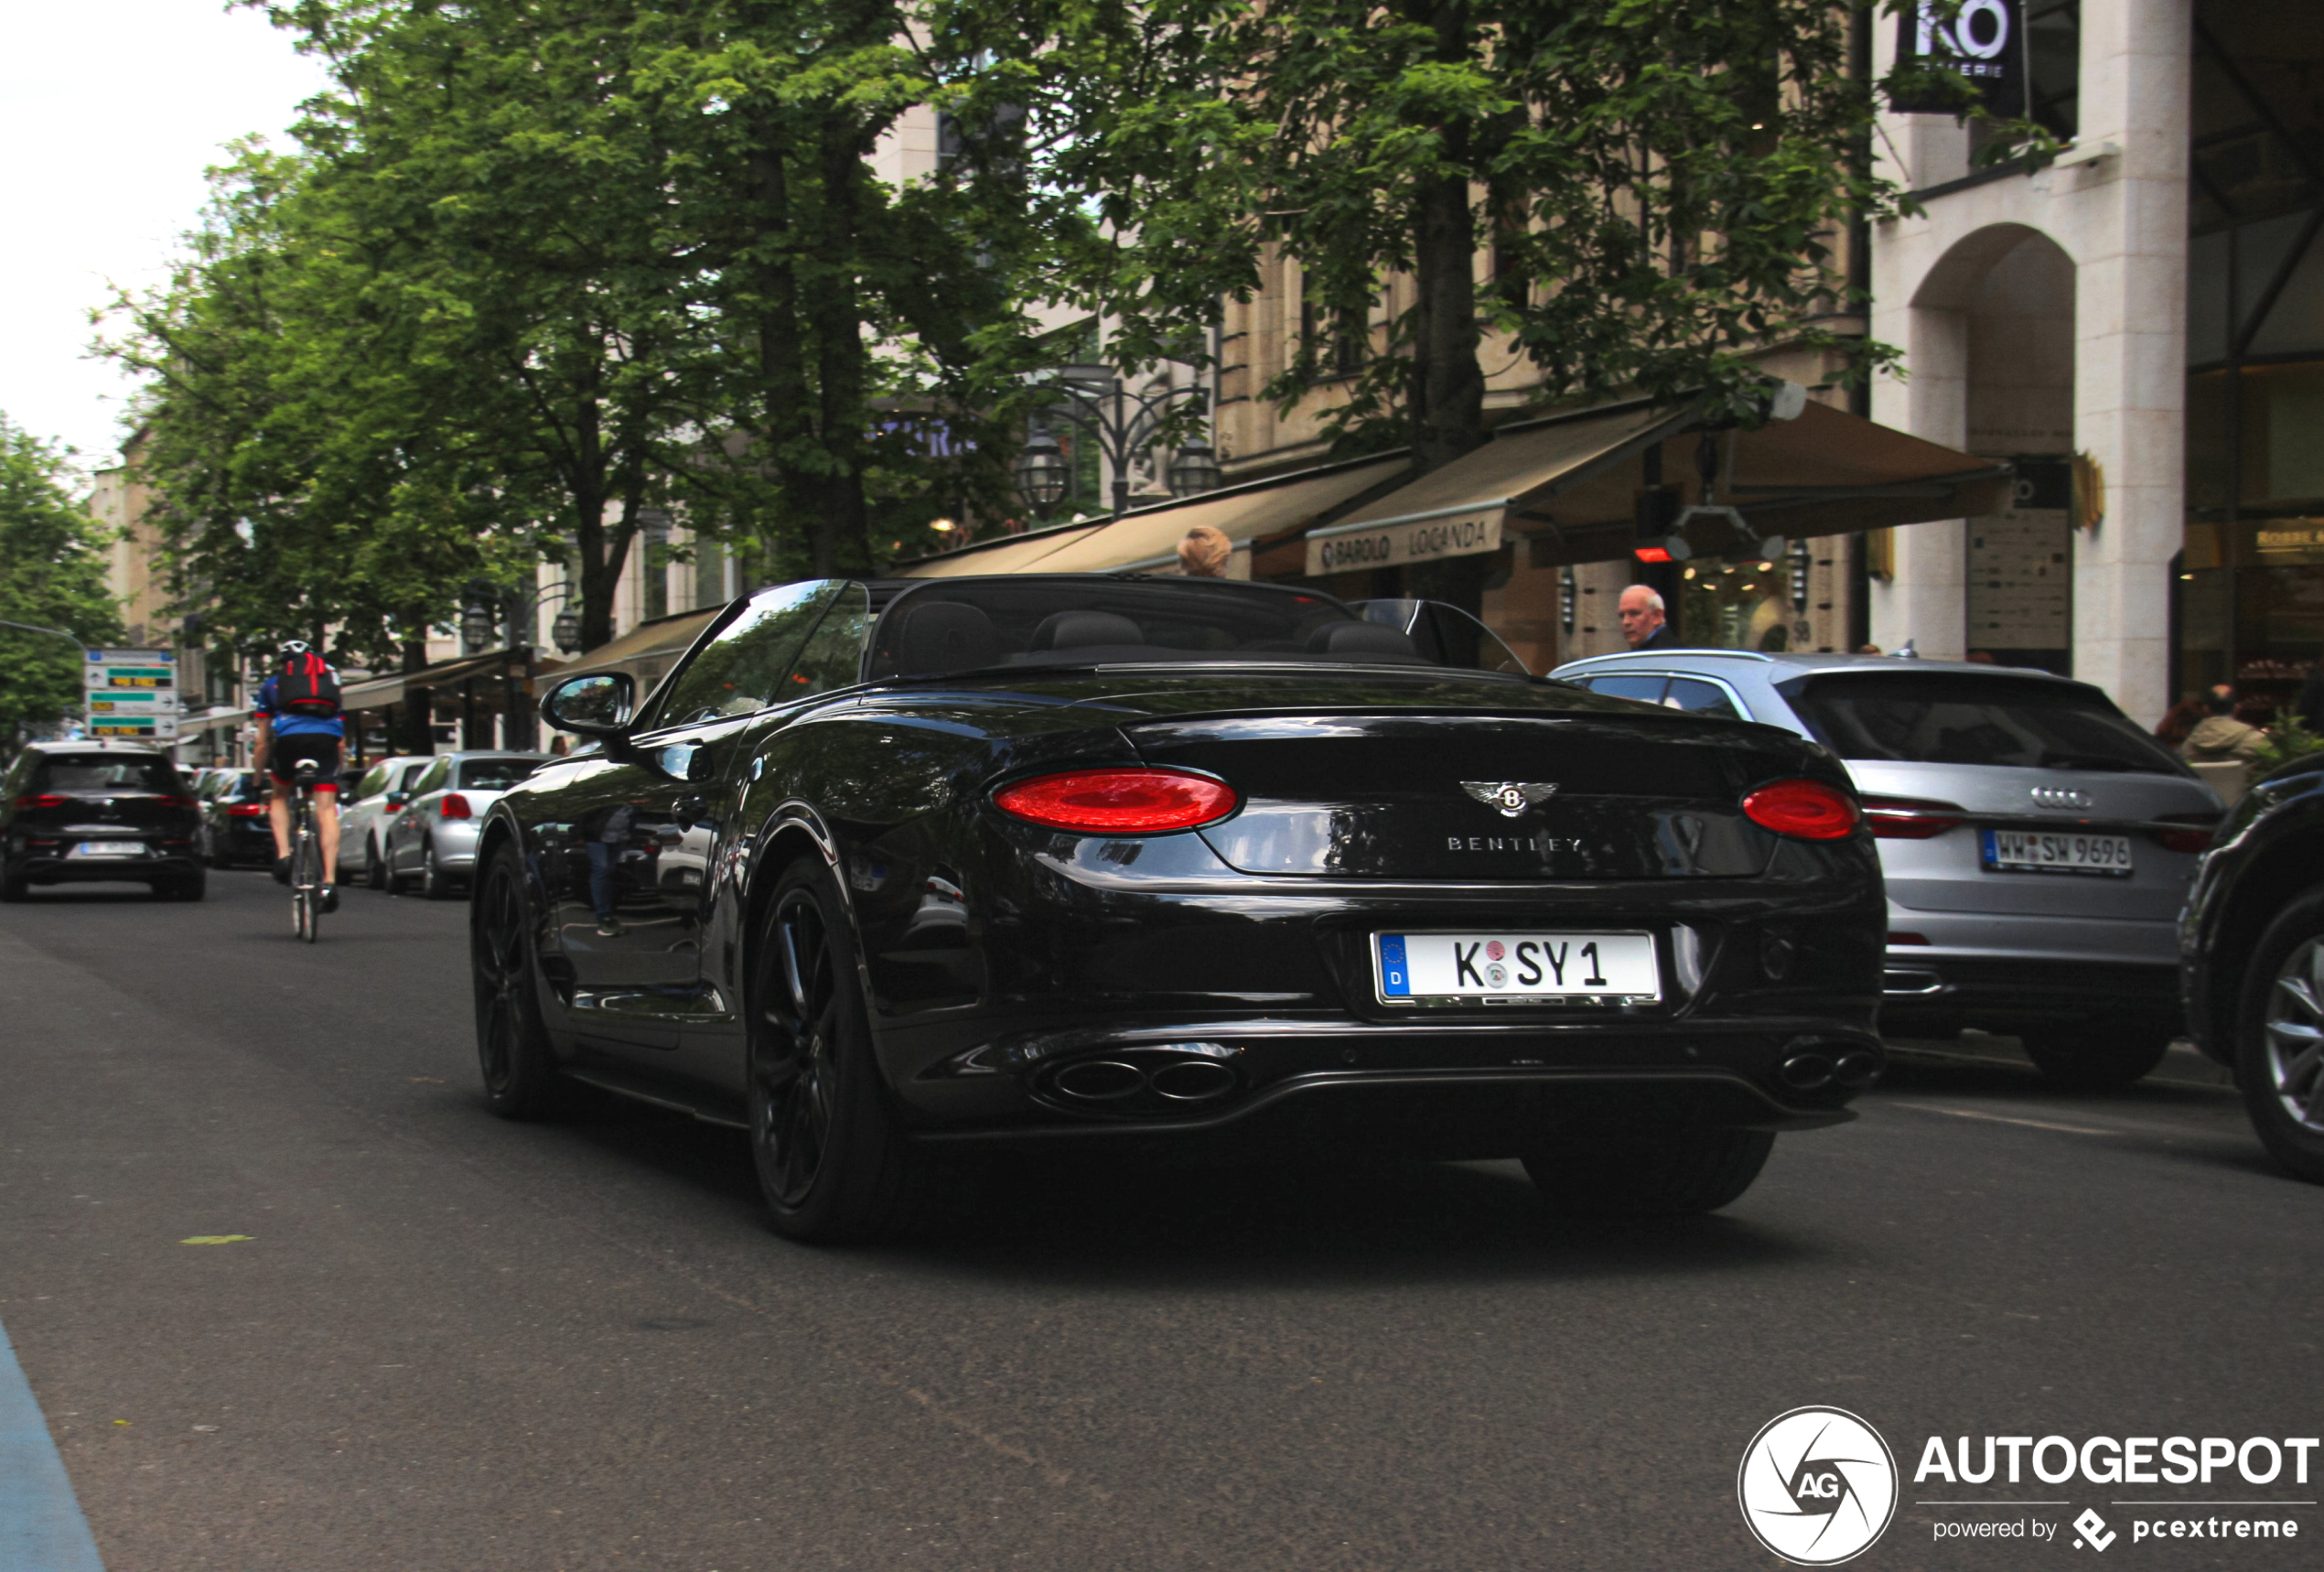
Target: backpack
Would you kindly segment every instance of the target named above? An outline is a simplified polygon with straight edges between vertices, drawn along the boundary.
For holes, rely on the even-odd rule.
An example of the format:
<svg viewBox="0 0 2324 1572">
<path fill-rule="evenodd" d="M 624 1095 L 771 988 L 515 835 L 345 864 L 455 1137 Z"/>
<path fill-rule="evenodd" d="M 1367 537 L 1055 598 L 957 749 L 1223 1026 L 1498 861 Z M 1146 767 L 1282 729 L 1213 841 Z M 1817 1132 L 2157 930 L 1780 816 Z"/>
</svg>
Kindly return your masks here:
<svg viewBox="0 0 2324 1572">
<path fill-rule="evenodd" d="M 319 719 L 338 718 L 341 713 L 340 687 L 337 674 L 320 656 L 311 651 L 286 657 L 281 669 L 275 674 L 276 688 L 275 707 L 285 714 Z"/>
</svg>

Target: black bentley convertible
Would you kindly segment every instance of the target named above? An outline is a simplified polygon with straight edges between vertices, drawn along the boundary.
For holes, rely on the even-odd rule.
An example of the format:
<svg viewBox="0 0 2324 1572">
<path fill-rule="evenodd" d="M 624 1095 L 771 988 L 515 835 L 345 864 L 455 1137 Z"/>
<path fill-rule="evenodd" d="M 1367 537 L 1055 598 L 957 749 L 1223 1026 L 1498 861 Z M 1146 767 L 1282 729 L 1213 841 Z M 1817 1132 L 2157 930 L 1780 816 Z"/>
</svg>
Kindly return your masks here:
<svg viewBox="0 0 2324 1572">
<path fill-rule="evenodd" d="M 1572 1210 L 1683 1212 L 1723 1206 L 1755 1179 L 1778 1132 L 1832 1125 L 1877 1073 L 1884 910 L 1877 864 L 1841 766 L 1815 746 L 1773 728 L 1630 703 L 1531 677 L 1471 619 L 1424 602 L 1350 603 L 1292 587 L 1157 576 L 1024 576 L 786 585 L 736 601 L 642 703 L 621 674 L 576 675 L 543 696 L 544 717 L 594 743 L 541 770 L 493 805 L 479 846 L 471 934 L 480 1056 L 491 1107 L 513 1118 L 547 1112 L 566 1077 L 747 1129 L 778 1227 L 802 1240 L 860 1239 L 902 1227 L 984 1149 L 1060 1141 L 1458 1158 L 1519 1157 L 1553 1203 Z"/>
</svg>

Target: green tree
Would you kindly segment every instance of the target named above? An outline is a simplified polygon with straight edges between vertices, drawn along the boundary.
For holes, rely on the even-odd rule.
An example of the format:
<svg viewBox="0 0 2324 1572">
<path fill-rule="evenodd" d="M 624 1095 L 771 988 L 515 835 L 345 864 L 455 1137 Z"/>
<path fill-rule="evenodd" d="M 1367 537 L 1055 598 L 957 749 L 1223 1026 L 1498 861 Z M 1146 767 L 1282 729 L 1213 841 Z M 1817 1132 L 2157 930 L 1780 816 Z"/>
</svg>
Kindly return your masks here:
<svg viewBox="0 0 2324 1572">
<path fill-rule="evenodd" d="M 1085 194 L 1107 221 L 1107 244 L 1083 252 L 1071 286 L 1118 319 L 1124 360 L 1179 352 L 1225 297 L 1249 297 L 1271 253 L 1293 259 L 1318 336 L 1358 339 L 1362 361 L 1328 421 L 1350 447 L 1410 446 L 1423 472 L 1482 444 L 1486 346 L 1529 360 L 1544 403 L 1705 393 L 1748 413 L 1765 380 L 1754 362 L 1779 343 L 1832 351 L 1856 375 L 1893 357 L 1886 347 L 1834 332 L 1829 320 L 1849 295 L 1836 266 L 1836 237 L 1893 195 L 1875 176 L 1869 145 L 1879 88 L 1851 57 L 1874 0 L 1211 0 L 1104 5 L 1038 0 L 1017 32 L 963 0 L 952 23 L 976 47 L 1007 56 L 1035 130 L 1038 180 Z M 1286 406 L 1342 378 L 1344 368 L 1312 344 L 1267 389 Z M 1414 303 L 1384 321 L 1381 302 L 1391 274 L 1412 278 Z"/>
<path fill-rule="evenodd" d="M 118 609 L 107 585 L 104 553 L 109 537 L 73 497 L 77 481 L 63 453 L 27 433 L 0 414 L 0 620 L 62 630 L 91 647 L 118 642 L 123 636 Z M 81 713 L 84 674 L 80 652 L 66 639 L 0 625 L 0 750 L 12 753 L 27 737 Z"/>
</svg>

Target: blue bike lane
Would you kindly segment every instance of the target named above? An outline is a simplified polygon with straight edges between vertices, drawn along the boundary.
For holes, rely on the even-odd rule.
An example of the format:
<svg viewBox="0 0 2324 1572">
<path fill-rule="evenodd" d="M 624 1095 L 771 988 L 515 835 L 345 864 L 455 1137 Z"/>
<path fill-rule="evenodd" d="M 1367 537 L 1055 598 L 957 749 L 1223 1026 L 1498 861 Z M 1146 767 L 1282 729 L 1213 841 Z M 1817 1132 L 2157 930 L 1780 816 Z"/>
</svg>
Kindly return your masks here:
<svg viewBox="0 0 2324 1572">
<path fill-rule="evenodd" d="M 5 1331 L 0 1326 L 0 1567 L 14 1572 L 102 1572 L 102 1564 L 54 1441 Z"/>
</svg>

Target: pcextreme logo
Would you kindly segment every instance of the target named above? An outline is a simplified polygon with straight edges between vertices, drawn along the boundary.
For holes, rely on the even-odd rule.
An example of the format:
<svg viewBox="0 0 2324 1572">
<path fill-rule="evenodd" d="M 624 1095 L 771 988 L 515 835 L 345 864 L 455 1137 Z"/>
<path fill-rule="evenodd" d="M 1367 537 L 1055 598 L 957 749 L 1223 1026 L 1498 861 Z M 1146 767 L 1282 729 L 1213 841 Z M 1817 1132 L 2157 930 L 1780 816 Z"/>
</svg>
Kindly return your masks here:
<svg viewBox="0 0 2324 1572">
<path fill-rule="evenodd" d="M 1846 1562 L 1873 1545 L 1888 1526 L 1897 1505 L 1899 1470 L 1885 1439 L 1861 1417 L 1838 1408 L 1807 1405 L 1781 1415 L 1759 1429 L 1746 1449 L 1738 1476 L 1738 1501 L 1747 1525 L 1764 1548 L 1793 1565 L 1822 1567 Z"/>
</svg>

